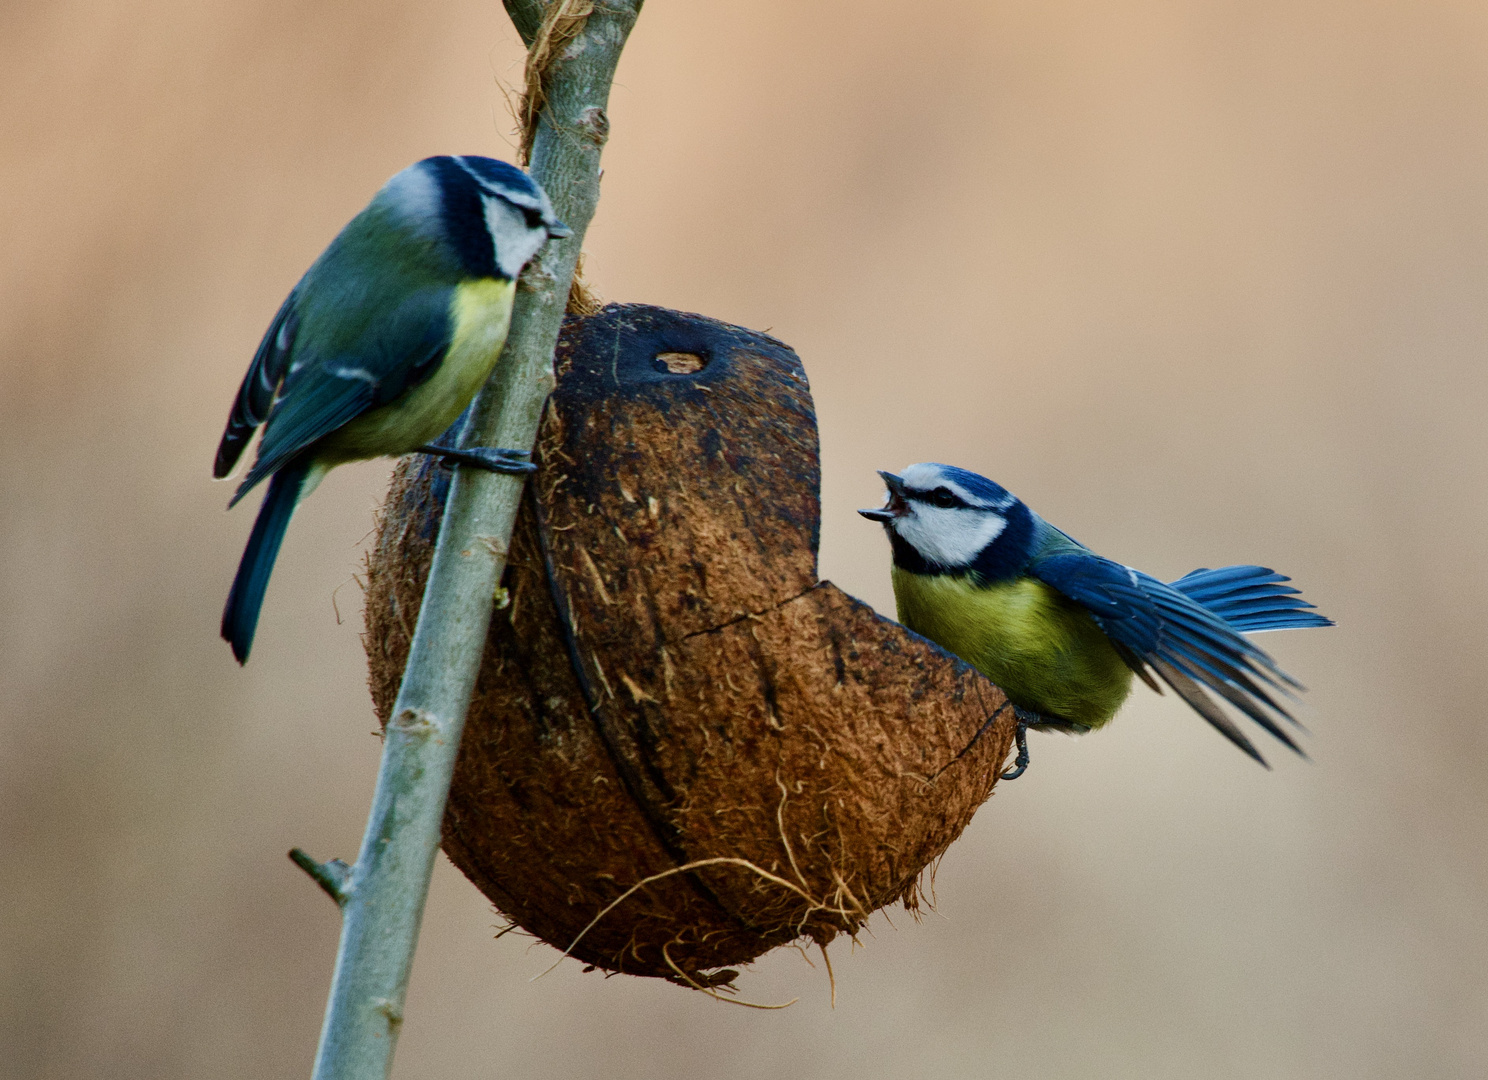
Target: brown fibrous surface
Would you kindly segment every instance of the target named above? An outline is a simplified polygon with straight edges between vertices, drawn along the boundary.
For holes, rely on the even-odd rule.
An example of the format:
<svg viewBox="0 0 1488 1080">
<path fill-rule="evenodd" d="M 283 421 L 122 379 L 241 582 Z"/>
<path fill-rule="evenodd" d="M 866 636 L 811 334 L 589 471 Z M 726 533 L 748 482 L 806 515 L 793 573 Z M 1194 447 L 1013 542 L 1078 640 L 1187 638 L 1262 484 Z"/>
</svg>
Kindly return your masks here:
<svg viewBox="0 0 1488 1080">
<path fill-rule="evenodd" d="M 990 795 L 1012 742 L 1014 719 L 999 690 L 972 669 L 816 576 L 819 474 L 815 420 L 804 372 L 794 353 L 775 339 L 708 319 L 640 305 L 611 305 L 595 316 L 568 320 L 558 350 L 559 384 L 546 412 L 504 579 L 506 604 L 495 611 L 444 822 L 444 851 L 508 918 L 534 935 L 599 968 L 709 985 L 712 972 L 803 937 L 822 943 L 859 929 L 873 910 L 894 902 L 918 906 L 918 883 Z M 448 475 L 429 459 L 415 456 L 398 465 L 369 561 L 366 641 L 373 699 L 384 724 L 394 703 L 437 532 Z"/>
</svg>

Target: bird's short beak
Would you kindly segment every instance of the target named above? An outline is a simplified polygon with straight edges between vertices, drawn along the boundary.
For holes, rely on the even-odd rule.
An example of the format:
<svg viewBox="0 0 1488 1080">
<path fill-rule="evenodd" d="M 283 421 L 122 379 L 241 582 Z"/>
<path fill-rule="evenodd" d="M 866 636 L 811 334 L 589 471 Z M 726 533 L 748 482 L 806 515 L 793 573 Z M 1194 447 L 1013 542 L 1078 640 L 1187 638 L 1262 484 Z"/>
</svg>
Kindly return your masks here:
<svg viewBox="0 0 1488 1080">
<path fill-rule="evenodd" d="M 573 234 L 571 228 L 561 221 L 555 219 L 546 223 L 546 226 L 549 238 L 556 239 L 570 238 Z"/>
<path fill-rule="evenodd" d="M 867 509 L 859 509 L 859 514 L 872 521 L 887 524 L 906 514 L 909 510 L 903 494 L 905 488 L 902 479 L 894 474 L 880 470 L 879 474 L 883 479 L 889 492 L 888 502 L 883 508 Z"/>
</svg>

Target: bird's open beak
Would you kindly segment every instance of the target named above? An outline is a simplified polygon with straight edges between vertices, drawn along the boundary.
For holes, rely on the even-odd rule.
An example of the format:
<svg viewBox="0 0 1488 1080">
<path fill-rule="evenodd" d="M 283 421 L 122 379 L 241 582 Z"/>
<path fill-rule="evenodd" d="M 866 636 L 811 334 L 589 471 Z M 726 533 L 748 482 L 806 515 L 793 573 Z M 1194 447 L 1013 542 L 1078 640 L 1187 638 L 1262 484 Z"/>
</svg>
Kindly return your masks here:
<svg viewBox="0 0 1488 1080">
<path fill-rule="evenodd" d="M 561 239 L 571 237 L 573 234 L 571 228 L 561 221 L 555 219 L 545 223 L 549 238 L 554 239 Z"/>
<path fill-rule="evenodd" d="M 879 474 L 883 479 L 889 493 L 888 501 L 884 507 L 872 509 L 860 509 L 857 513 L 872 521 L 887 524 L 906 514 L 909 510 L 903 494 L 905 488 L 902 479 L 894 474 L 880 470 Z"/>
</svg>

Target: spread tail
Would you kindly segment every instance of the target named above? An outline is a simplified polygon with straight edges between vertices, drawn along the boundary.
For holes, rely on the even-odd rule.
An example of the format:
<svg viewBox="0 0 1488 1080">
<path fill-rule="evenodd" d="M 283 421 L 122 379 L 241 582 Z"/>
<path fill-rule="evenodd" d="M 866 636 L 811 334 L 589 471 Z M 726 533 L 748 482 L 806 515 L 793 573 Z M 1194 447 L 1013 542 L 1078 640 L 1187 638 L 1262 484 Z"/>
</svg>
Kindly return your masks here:
<svg viewBox="0 0 1488 1080">
<path fill-rule="evenodd" d="M 1234 628 L 1245 633 L 1279 629 L 1331 626 L 1333 621 L 1313 611 L 1314 605 L 1302 599 L 1298 590 L 1285 584 L 1290 578 L 1264 567 L 1243 565 L 1225 567 L 1215 570 L 1199 569 L 1170 584 L 1174 587 L 1224 619 Z"/>
<path fill-rule="evenodd" d="M 251 649 L 266 589 L 281 543 L 310 468 L 308 460 L 300 459 L 287 464 L 274 475 L 248 541 L 224 609 L 221 626 L 221 636 L 230 643 L 234 655 L 240 664 L 245 664 Z"/>
</svg>

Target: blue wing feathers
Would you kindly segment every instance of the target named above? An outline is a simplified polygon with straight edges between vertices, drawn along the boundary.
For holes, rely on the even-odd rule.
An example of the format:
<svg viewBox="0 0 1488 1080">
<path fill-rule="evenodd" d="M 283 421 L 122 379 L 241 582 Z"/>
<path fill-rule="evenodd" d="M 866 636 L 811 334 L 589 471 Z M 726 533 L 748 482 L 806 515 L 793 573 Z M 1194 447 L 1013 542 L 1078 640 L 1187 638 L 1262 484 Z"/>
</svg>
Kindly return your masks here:
<svg viewBox="0 0 1488 1080">
<path fill-rule="evenodd" d="M 1275 718 L 1300 726 L 1275 695 L 1293 698 L 1301 686 L 1264 651 L 1240 635 L 1244 631 L 1332 624 L 1286 583 L 1290 579 L 1265 567 L 1241 566 L 1197 570 L 1170 585 L 1087 551 L 1064 551 L 1036 560 L 1029 568 L 1031 574 L 1086 608 L 1122 651 L 1153 670 L 1210 723 L 1257 760 L 1265 761 L 1204 691 L 1214 692 L 1297 753 L 1303 752 Z"/>
<path fill-rule="evenodd" d="M 1156 639 L 1148 640 L 1148 633 L 1155 634 L 1157 627 L 1156 611 L 1149 598 L 1143 593 L 1133 572 L 1121 565 L 1087 552 L 1063 552 L 1037 560 L 1029 568 L 1033 575 L 1082 605 L 1099 618 L 1121 624 L 1124 631 L 1116 638 L 1139 652 L 1151 651 Z"/>
<path fill-rule="evenodd" d="M 391 403 L 430 377 L 447 351 L 451 340 L 450 309 L 453 290 L 445 286 L 417 291 L 380 319 L 374 335 L 353 338 L 341 354 L 325 354 L 314 351 L 310 343 L 290 339 L 282 351 L 268 351 L 266 362 L 252 365 L 223 443 L 234 437 L 241 410 L 241 443 L 245 446 L 254 425 L 265 424 L 256 462 L 233 496 L 232 506 L 262 480 L 323 437 L 370 410 Z M 287 337 L 273 328 L 260 350 Z M 232 459 L 242 452 L 239 445 Z"/>
<path fill-rule="evenodd" d="M 1241 730 L 1205 692 L 1200 686 L 1179 670 L 1159 659 L 1152 659 L 1151 666 L 1164 681 L 1197 712 L 1235 745 L 1264 767 L 1271 768 L 1264 758 Z"/>
<path fill-rule="evenodd" d="M 258 427 L 269 414 L 276 393 L 287 372 L 289 359 L 298 325 L 298 318 L 295 306 L 296 291 L 291 291 L 272 321 L 257 349 L 235 399 L 214 463 L 214 477 L 221 479 L 231 472 Z"/>
<path fill-rule="evenodd" d="M 1165 617 L 1187 642 L 1222 655 L 1232 651 L 1248 663 L 1253 665 L 1257 675 L 1279 687 L 1291 681 L 1265 652 L 1236 634 L 1232 626 L 1221 617 L 1217 619 L 1211 610 L 1187 601 L 1178 601 L 1177 594 L 1154 579 L 1149 579 L 1158 589 L 1156 604 Z"/>
<path fill-rule="evenodd" d="M 283 466 L 311 443 L 345 424 L 368 409 L 374 398 L 374 387 L 364 381 L 335 379 L 341 385 L 317 386 L 315 394 L 299 394 L 289 398 L 282 398 L 265 430 L 253 468 L 246 474 L 229 504 L 230 509 L 262 480 Z M 330 378 L 322 378 L 319 382 L 330 383 Z"/>
</svg>

